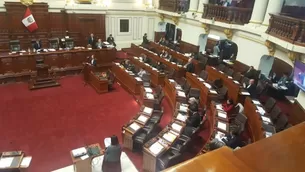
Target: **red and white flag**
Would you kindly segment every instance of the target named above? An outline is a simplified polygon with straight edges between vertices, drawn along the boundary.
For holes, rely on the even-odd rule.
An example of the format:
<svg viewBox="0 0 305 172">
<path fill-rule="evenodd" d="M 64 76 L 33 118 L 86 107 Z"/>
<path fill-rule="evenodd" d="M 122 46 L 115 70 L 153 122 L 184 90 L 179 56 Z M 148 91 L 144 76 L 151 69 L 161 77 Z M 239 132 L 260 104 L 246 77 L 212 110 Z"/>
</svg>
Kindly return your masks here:
<svg viewBox="0 0 305 172">
<path fill-rule="evenodd" d="M 26 11 L 24 15 L 24 17 L 22 21 L 22 22 L 29 31 L 32 32 L 36 30 L 37 28 L 38 30 L 38 26 L 29 8 L 27 7 Z"/>
</svg>

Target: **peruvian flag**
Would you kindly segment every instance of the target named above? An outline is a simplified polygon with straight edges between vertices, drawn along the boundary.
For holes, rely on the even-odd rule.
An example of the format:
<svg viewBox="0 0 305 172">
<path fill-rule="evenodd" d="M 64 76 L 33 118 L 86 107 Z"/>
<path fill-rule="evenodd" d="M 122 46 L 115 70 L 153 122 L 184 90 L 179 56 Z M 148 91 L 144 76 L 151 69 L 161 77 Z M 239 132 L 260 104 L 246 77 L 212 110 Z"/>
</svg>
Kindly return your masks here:
<svg viewBox="0 0 305 172">
<path fill-rule="evenodd" d="M 36 30 L 37 28 L 38 30 L 38 26 L 29 8 L 27 7 L 26 11 L 24 15 L 24 17 L 22 21 L 22 22 L 29 31 L 32 32 Z"/>
</svg>

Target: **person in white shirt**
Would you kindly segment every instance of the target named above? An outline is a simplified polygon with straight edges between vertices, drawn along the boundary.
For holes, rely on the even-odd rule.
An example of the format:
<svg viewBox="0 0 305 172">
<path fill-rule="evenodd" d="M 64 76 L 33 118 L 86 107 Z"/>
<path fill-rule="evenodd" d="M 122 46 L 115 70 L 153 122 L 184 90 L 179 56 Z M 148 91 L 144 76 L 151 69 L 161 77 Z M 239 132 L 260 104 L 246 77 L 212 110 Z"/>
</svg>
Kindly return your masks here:
<svg viewBox="0 0 305 172">
<path fill-rule="evenodd" d="M 138 76 L 142 78 L 145 73 L 146 75 L 146 71 L 143 69 L 141 69 L 138 74 Z"/>
</svg>

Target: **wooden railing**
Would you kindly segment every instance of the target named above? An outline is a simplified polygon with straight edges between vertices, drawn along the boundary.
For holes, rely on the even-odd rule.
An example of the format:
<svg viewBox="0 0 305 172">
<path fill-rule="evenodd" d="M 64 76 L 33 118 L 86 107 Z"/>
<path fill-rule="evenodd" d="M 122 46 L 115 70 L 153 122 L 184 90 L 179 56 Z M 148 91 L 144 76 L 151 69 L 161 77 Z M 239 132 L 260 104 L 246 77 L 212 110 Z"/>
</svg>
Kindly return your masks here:
<svg viewBox="0 0 305 172">
<path fill-rule="evenodd" d="M 269 26 L 266 32 L 267 33 L 271 35 L 279 38 L 288 42 L 302 46 L 305 46 L 305 20 L 279 15 L 274 14 L 270 14 L 271 17 L 269 22 Z"/>
<path fill-rule="evenodd" d="M 231 7 L 227 7 L 210 4 L 203 4 L 204 8 L 204 12 L 202 16 L 202 18 L 208 19 L 212 19 L 218 21 L 234 24 L 244 24 L 249 23 L 250 17 L 251 19 L 252 9 L 250 8 L 245 8 Z"/>
<path fill-rule="evenodd" d="M 160 3 L 159 8 L 161 10 L 173 12 L 179 12 L 184 11 L 184 12 L 188 11 L 189 3 L 188 5 L 189 1 L 179 0 L 160 0 L 159 3 Z"/>
</svg>

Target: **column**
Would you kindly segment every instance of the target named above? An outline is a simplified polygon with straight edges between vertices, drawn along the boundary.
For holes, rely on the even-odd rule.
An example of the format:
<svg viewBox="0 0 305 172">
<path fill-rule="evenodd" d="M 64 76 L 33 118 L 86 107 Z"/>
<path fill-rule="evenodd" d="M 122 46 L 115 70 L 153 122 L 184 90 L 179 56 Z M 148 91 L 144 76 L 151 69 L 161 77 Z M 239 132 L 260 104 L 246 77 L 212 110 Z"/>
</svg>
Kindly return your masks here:
<svg viewBox="0 0 305 172">
<path fill-rule="evenodd" d="M 269 13 L 273 13 L 274 14 L 280 13 L 284 2 L 284 0 L 269 0 L 268 6 L 265 14 L 263 25 L 269 25 L 269 21 L 270 17 Z"/>
<path fill-rule="evenodd" d="M 250 21 L 250 23 L 259 24 L 261 24 L 263 22 L 265 14 L 268 4 L 268 0 L 255 0 L 255 3 L 253 8 L 252 15 Z"/>
<path fill-rule="evenodd" d="M 198 8 L 197 12 L 202 13 L 203 13 L 203 4 L 208 4 L 209 2 L 209 0 L 199 0 Z"/>
<path fill-rule="evenodd" d="M 199 0 L 190 0 L 190 3 L 189 12 L 196 12 L 198 8 L 198 6 Z"/>
</svg>

